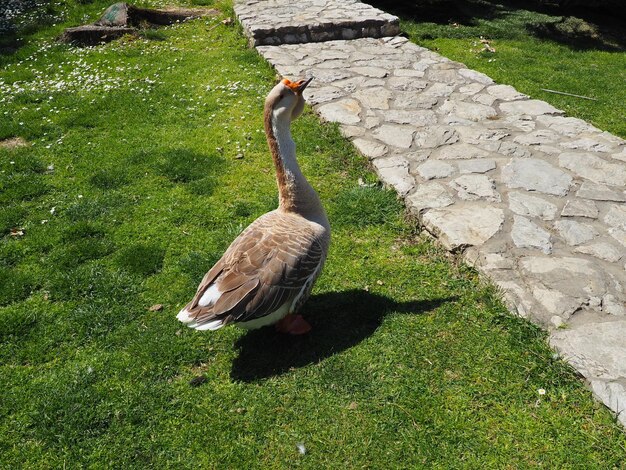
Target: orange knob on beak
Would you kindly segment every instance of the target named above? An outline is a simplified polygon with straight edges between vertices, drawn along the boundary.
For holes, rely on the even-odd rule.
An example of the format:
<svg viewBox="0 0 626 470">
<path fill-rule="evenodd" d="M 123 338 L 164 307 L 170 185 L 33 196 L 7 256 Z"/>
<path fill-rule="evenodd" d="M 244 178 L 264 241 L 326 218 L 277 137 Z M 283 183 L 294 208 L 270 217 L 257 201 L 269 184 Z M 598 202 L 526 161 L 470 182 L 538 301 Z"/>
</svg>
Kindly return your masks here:
<svg viewBox="0 0 626 470">
<path fill-rule="evenodd" d="M 293 91 L 296 93 L 301 94 L 311 81 L 312 81 L 313 77 L 311 77 L 307 80 L 300 80 L 296 82 L 293 82 L 287 79 L 283 79 L 282 82 L 286 85 Z"/>
</svg>

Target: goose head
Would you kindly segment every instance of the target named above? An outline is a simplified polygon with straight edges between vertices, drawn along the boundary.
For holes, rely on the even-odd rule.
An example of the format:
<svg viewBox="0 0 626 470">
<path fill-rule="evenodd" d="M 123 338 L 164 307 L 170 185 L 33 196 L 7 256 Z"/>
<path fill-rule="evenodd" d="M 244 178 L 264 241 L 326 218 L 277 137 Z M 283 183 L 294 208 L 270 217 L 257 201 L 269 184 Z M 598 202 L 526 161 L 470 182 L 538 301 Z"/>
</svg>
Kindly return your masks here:
<svg viewBox="0 0 626 470">
<path fill-rule="evenodd" d="M 286 120 L 291 121 L 297 118 L 303 111 L 305 102 L 302 93 L 311 81 L 312 77 L 306 80 L 291 81 L 285 78 L 278 83 L 270 92 L 267 97 L 265 103 L 266 111 L 271 111 L 272 115 L 276 120 L 281 121 Z"/>
</svg>

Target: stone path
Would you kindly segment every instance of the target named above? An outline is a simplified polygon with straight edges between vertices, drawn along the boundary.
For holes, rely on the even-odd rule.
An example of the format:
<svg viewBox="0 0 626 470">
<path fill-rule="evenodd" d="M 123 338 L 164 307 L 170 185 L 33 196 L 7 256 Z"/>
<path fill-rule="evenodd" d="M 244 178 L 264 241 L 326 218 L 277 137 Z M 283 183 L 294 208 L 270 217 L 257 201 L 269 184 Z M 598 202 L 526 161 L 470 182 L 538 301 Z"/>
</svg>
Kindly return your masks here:
<svg viewBox="0 0 626 470">
<path fill-rule="evenodd" d="M 495 83 L 487 76 L 409 42 L 403 36 L 256 47 L 281 75 L 292 77 L 315 76 L 304 96 L 323 119 L 339 123 L 342 132 L 373 165 L 382 180 L 395 188 L 422 223 L 448 249 L 458 253 L 501 288 L 510 310 L 549 329 L 551 344 L 588 379 L 595 394 L 626 423 L 626 368 L 626 141 L 569 116 L 545 102 L 531 99 L 509 86 Z M 247 2 L 246 15 L 253 15 Z"/>
</svg>

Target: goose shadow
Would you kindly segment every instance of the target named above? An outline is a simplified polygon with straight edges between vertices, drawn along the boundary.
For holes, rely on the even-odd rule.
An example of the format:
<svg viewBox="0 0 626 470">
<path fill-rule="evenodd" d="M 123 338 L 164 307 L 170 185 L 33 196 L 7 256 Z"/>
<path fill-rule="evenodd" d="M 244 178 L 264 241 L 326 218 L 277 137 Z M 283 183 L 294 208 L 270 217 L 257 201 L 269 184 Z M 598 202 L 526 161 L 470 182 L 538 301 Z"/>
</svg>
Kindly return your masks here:
<svg viewBox="0 0 626 470">
<path fill-rule="evenodd" d="M 312 332 L 302 336 L 291 336 L 279 333 L 272 327 L 250 331 L 239 339 L 235 345 L 239 350 L 239 354 L 232 364 L 231 377 L 235 381 L 251 382 L 283 374 L 287 371 L 314 363 L 350 348 L 373 334 L 381 324 L 385 316 L 393 311 L 411 314 L 423 314 L 433 310 L 445 303 L 456 301 L 456 297 L 405 302 L 397 302 L 385 296 L 361 290 L 348 291 L 327 293 L 312 296 L 307 303 L 302 314 L 312 326 Z"/>
</svg>

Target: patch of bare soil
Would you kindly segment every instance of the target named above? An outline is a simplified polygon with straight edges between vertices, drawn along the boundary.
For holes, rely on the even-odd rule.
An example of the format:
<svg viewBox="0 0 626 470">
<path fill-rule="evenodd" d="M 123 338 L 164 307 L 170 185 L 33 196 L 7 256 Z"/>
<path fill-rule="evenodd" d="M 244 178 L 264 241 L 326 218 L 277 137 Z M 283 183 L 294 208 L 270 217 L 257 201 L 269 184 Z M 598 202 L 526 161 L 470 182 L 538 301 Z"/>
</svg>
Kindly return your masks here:
<svg viewBox="0 0 626 470">
<path fill-rule="evenodd" d="M 5 140 L 0 140 L 0 148 L 12 149 L 22 147 L 28 146 L 28 142 L 24 139 L 20 137 L 11 137 L 13 138 L 3 139 Z"/>
</svg>

